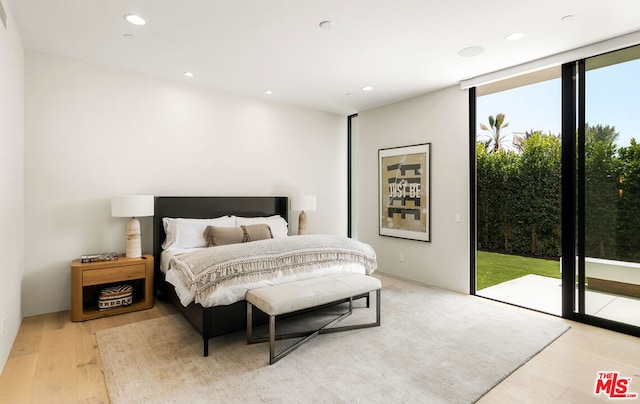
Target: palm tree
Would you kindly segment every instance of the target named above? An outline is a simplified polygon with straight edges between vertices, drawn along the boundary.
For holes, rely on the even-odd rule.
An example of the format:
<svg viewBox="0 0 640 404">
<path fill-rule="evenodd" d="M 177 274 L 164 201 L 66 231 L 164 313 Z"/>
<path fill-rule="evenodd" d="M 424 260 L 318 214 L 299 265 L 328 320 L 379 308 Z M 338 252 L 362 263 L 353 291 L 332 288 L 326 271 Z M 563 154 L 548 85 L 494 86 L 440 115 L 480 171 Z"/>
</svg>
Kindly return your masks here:
<svg viewBox="0 0 640 404">
<path fill-rule="evenodd" d="M 524 141 L 532 136 L 534 132 L 532 131 L 526 131 L 524 132 L 513 132 L 514 136 L 513 137 L 512 145 L 514 146 L 518 153 L 522 153 L 524 148 Z"/>
<path fill-rule="evenodd" d="M 545 132 L 538 130 L 530 130 L 523 132 L 513 132 L 513 137 L 512 146 L 516 149 L 518 153 L 522 153 L 524 149 L 524 142 L 529 139 L 536 134 L 540 136 L 545 136 Z M 549 130 L 547 135 L 554 136 Z"/>
<path fill-rule="evenodd" d="M 589 123 L 586 123 L 585 131 L 587 139 L 587 141 L 600 142 L 604 144 L 610 145 L 614 145 L 618 138 L 619 134 L 615 129 L 615 126 L 604 125 L 598 124 L 594 126 L 589 125 Z"/>
<path fill-rule="evenodd" d="M 490 132 L 490 138 L 488 143 L 493 145 L 492 152 L 500 149 L 506 137 L 506 135 L 501 134 L 501 130 L 507 127 L 510 124 L 504 122 L 505 118 L 505 114 L 501 113 L 498 113 L 495 118 L 491 115 L 488 117 L 489 127 L 481 123 L 480 126 L 482 130 Z"/>
</svg>

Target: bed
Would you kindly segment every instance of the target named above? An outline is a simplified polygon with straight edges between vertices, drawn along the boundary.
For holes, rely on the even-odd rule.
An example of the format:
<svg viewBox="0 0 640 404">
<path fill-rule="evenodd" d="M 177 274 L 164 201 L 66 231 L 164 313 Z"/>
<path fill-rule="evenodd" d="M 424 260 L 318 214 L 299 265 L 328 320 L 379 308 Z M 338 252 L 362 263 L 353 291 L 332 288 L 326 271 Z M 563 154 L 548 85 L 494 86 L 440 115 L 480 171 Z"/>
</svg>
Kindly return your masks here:
<svg viewBox="0 0 640 404">
<path fill-rule="evenodd" d="M 188 219 L 205 219 L 230 217 L 244 218 L 247 222 L 255 218 L 268 218 L 276 215 L 281 217 L 280 221 L 285 222 L 285 229 L 279 228 L 280 239 L 276 240 L 276 230 L 273 226 L 274 238 L 250 243 L 251 248 L 247 250 L 247 244 L 198 249 L 193 255 L 201 255 L 235 250 L 244 260 L 245 251 L 258 251 L 263 247 L 281 243 L 309 243 L 314 236 L 282 237 L 282 232 L 286 236 L 288 216 L 288 197 L 155 197 L 154 240 L 155 289 L 158 296 L 170 300 L 174 305 L 202 335 L 204 346 L 204 356 L 208 356 L 208 341 L 212 337 L 244 329 L 246 325 L 246 302 L 244 298 L 244 292 L 235 294 L 230 300 L 222 293 L 223 298 L 195 295 L 195 299 L 189 298 L 185 300 L 184 291 L 176 282 L 175 273 L 187 267 L 192 268 L 192 264 L 184 265 L 181 261 L 189 259 L 189 254 L 172 256 L 175 246 L 164 249 L 171 240 L 171 230 L 168 239 L 165 233 L 166 218 L 181 218 L 182 222 L 201 222 Z M 296 275 L 282 277 L 278 268 L 278 282 L 294 281 Z M 267 316 L 260 313 L 253 319 L 257 322 L 267 321 Z M 322 270 L 312 274 L 306 273 L 302 276 L 323 276 Z M 356 266 L 341 270 L 365 270 Z M 166 264 L 169 260 L 173 263 L 170 269 Z M 258 260 L 254 260 L 254 264 L 262 264 Z M 332 266 L 328 271 L 337 270 Z M 375 265 L 375 252 L 372 261 Z M 251 287 L 257 287 L 255 281 Z"/>
</svg>

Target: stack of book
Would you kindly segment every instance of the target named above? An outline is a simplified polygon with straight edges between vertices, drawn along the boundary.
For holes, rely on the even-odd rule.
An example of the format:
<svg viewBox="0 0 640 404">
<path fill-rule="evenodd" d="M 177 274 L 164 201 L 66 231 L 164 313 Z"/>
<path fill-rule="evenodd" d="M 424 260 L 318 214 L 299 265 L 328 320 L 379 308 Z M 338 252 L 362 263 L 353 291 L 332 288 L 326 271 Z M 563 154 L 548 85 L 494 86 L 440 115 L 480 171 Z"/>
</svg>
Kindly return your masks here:
<svg viewBox="0 0 640 404">
<path fill-rule="evenodd" d="M 84 263 L 93 262 L 110 261 L 117 260 L 119 255 L 115 252 L 109 252 L 111 253 L 90 254 L 81 256 L 81 262 Z"/>
</svg>

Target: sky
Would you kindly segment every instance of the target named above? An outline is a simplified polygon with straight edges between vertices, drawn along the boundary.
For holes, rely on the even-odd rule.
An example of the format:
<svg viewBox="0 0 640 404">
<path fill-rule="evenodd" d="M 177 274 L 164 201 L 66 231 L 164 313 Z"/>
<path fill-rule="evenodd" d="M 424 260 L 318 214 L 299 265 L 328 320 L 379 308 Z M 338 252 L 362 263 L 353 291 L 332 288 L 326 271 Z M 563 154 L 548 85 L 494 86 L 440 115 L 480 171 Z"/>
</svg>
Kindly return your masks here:
<svg viewBox="0 0 640 404">
<path fill-rule="evenodd" d="M 640 59 L 587 71 L 586 78 L 586 120 L 592 126 L 598 124 L 614 126 L 619 133 L 617 146 L 628 146 L 632 137 L 640 142 Z M 513 133 L 539 130 L 557 135 L 561 133 L 561 81 L 560 78 L 479 97 L 477 103 L 478 136 L 488 132 L 479 129 L 480 122 L 488 125 L 488 116 L 504 113 L 509 126 L 502 131 L 508 135 L 506 141 L 510 146 Z"/>
</svg>

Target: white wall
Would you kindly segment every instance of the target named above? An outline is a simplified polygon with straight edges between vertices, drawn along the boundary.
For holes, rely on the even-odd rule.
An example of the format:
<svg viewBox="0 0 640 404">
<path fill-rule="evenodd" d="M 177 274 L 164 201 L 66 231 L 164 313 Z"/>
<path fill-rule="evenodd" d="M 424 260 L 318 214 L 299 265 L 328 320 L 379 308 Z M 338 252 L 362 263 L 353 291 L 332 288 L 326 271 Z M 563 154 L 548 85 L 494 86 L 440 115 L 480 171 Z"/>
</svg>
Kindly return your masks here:
<svg viewBox="0 0 640 404">
<path fill-rule="evenodd" d="M 24 130 L 24 61 L 23 48 L 9 9 L 3 2 L 4 8 L 7 15 L 7 31 L 0 22 L 0 220 L 0 244 L 2 248 L 2 259 L 0 289 L 0 373 L 4 367 L 22 319 L 20 300 L 20 293 L 24 267 L 24 202 L 23 198 Z M 2 321 L 4 321 L 4 330 L 2 330 Z"/>
<path fill-rule="evenodd" d="M 372 245 L 377 252 L 379 271 L 431 285 L 469 294 L 469 262 L 470 252 L 469 241 L 468 116 L 468 92 L 454 87 L 358 114 L 358 160 L 357 167 L 359 179 L 358 188 L 358 238 Z M 378 149 L 417 144 L 431 142 L 431 242 L 425 242 L 378 236 Z M 460 222 L 453 221 L 456 213 L 460 214 Z M 399 262 L 399 253 L 404 254 L 404 262 Z"/>
<path fill-rule="evenodd" d="M 120 194 L 252 196 L 273 195 L 290 195 L 300 192 L 317 195 L 318 211 L 308 212 L 309 232 L 346 235 L 347 156 L 346 117 L 259 99 L 218 92 L 175 81 L 165 80 L 33 52 L 25 52 L 25 236 L 25 278 L 23 286 L 23 309 L 26 316 L 69 309 L 70 290 L 69 262 L 84 253 L 107 251 L 124 251 L 126 218 L 111 218 L 110 197 Z M 152 251 L 151 218 L 141 218 L 144 253 Z M 298 212 L 291 212 L 290 224 L 295 234 Z"/>
</svg>

